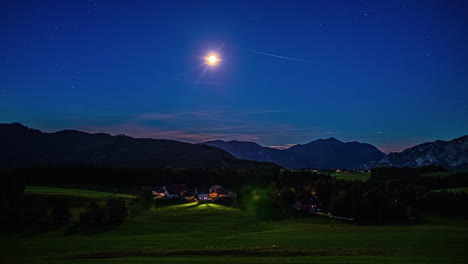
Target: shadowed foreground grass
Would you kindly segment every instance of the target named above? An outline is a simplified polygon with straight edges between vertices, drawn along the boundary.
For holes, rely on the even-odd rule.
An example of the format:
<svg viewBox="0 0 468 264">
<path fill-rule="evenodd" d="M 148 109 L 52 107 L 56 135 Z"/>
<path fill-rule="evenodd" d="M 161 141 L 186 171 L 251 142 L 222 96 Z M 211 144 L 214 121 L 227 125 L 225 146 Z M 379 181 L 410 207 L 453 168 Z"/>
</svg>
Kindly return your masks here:
<svg viewBox="0 0 468 264">
<path fill-rule="evenodd" d="M 100 199 L 114 197 L 131 198 L 133 195 L 125 194 L 118 194 L 114 196 L 112 193 L 90 190 L 77 189 L 63 188 L 50 187 L 36 186 L 26 186 L 25 190 L 25 194 L 44 195 L 53 195 L 74 196 L 92 198 L 96 199 Z"/>
<path fill-rule="evenodd" d="M 322 217 L 299 218 L 281 221 L 268 222 L 258 221 L 253 212 L 246 212 L 222 205 L 187 203 L 154 209 L 128 220 L 112 229 L 104 229 L 88 234 L 68 232 L 72 225 L 24 236 L 25 232 L 20 232 L 1 237 L 1 263 L 202 263 L 216 262 L 221 263 L 465 263 L 468 258 L 467 246 L 468 228 L 468 219 L 428 218 L 423 225 L 402 225 L 368 226 L 334 222 Z"/>
</svg>

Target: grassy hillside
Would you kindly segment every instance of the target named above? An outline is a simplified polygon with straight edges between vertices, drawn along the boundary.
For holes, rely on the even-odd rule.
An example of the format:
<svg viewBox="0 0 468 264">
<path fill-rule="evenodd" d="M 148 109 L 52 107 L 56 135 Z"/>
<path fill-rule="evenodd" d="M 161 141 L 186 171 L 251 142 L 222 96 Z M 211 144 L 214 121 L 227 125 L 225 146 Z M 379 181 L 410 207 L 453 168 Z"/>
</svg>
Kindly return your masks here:
<svg viewBox="0 0 468 264">
<path fill-rule="evenodd" d="M 455 173 L 453 172 L 435 172 L 431 173 L 427 173 L 422 175 L 424 177 L 447 177 Z"/>
<path fill-rule="evenodd" d="M 12 232 L 3 236 L 0 243 L 2 263 L 172 263 L 327 263 L 464 263 L 468 257 L 466 236 L 468 238 L 468 219 L 428 218 L 423 225 L 376 225 L 370 226 L 333 222 L 324 217 L 299 218 L 281 221 L 261 222 L 252 213 L 221 205 L 211 204 L 186 203 L 153 209 L 141 215 L 132 217 L 112 229 L 95 230 L 91 233 L 84 233 L 73 229 L 72 225 L 55 229 L 34 229 L 21 232 Z M 42 189 L 41 195 L 55 196 L 58 190 L 45 194 L 46 190 Z M 64 189 L 61 193 L 84 194 L 75 190 L 69 191 Z"/>
<path fill-rule="evenodd" d="M 353 181 L 366 181 L 371 178 L 370 172 L 340 172 L 338 173 L 332 173 L 331 176 L 336 178 L 339 179 Z"/>
<path fill-rule="evenodd" d="M 74 196 L 91 198 L 100 199 L 114 197 L 114 196 L 114 194 L 107 192 L 88 190 L 81 189 L 61 188 L 54 187 L 34 186 L 26 186 L 25 190 L 25 194 L 44 195 L 53 195 Z M 115 196 L 120 197 L 126 198 L 130 198 L 133 196 L 126 194 L 117 194 Z"/>
</svg>

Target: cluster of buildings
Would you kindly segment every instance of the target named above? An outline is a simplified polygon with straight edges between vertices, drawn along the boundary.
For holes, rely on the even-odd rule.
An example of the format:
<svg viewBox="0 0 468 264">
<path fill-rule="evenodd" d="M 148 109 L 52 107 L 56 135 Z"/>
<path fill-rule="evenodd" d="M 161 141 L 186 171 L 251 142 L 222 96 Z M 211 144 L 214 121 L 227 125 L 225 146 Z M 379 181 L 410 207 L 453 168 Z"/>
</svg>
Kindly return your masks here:
<svg viewBox="0 0 468 264">
<path fill-rule="evenodd" d="M 195 200 L 199 202 L 212 202 L 216 201 L 229 200 L 234 197 L 234 193 L 220 185 L 213 185 L 210 187 L 196 187 L 191 190 L 184 184 L 172 184 L 170 185 L 165 185 L 161 187 L 154 187 L 152 190 L 153 195 L 157 198 L 165 199 L 186 200 L 190 201 Z M 318 197 L 314 195 L 306 196 L 301 199 L 296 200 L 291 206 L 294 209 L 307 214 L 322 212 L 322 210 L 318 207 L 320 203 Z"/>
<path fill-rule="evenodd" d="M 152 192 L 155 197 L 159 198 L 174 199 L 197 200 L 200 202 L 205 202 L 230 199 L 234 196 L 233 192 L 232 192 L 220 185 L 214 185 L 210 187 L 199 187 L 189 190 L 185 184 L 173 184 L 171 185 L 165 185 L 161 187 L 155 187 Z"/>
</svg>

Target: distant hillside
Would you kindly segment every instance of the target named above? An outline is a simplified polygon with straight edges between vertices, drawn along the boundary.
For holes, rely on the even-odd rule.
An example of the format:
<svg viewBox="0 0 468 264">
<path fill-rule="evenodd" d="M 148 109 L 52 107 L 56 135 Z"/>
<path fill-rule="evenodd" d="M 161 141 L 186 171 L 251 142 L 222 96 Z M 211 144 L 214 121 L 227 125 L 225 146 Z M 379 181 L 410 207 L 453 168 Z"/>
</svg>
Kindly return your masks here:
<svg viewBox="0 0 468 264">
<path fill-rule="evenodd" d="M 454 169 L 468 169 L 468 135 L 448 141 L 436 140 L 438 141 L 424 143 L 407 149 L 398 153 L 390 153 L 375 163 L 371 163 L 371 166 L 376 167 L 384 167 L 388 166 L 401 167 L 417 167 L 429 165 L 441 165 L 447 168 Z"/>
<path fill-rule="evenodd" d="M 351 142 L 345 143 L 333 138 L 316 140 L 304 145 L 297 145 L 285 150 L 279 150 L 261 146 L 252 142 L 230 141 L 227 142 L 218 140 L 201 143 L 206 145 L 215 146 L 224 150 L 239 158 L 252 160 L 273 162 L 288 168 L 354 168 L 364 163 L 382 158 L 384 154 L 373 146 L 365 143 Z"/>
<path fill-rule="evenodd" d="M 308 167 L 315 168 L 349 168 L 349 169 L 358 167 L 364 163 L 382 158 L 385 154 L 376 148 L 376 147 L 366 143 L 352 142 L 343 142 L 333 138 L 315 140 L 307 144 L 300 145 L 296 145 L 284 151 L 295 153 L 308 161 Z"/>
<path fill-rule="evenodd" d="M 214 141 L 209 141 L 200 144 L 206 145 L 213 146 L 224 150 L 228 152 L 238 158 L 262 162 L 272 162 L 279 165 L 290 168 L 302 168 L 307 167 L 307 161 L 303 160 L 300 156 L 293 153 L 288 152 L 276 149 L 265 147 L 253 142 L 233 141 L 227 141 L 218 140 Z"/>
<path fill-rule="evenodd" d="M 113 136 L 106 134 L 93 134 L 72 130 L 67 130 L 51 133 L 44 133 L 38 130 L 29 128 L 18 123 L 0 124 L 0 167 L 9 168 L 21 166 L 44 165 L 91 165 L 115 167 L 141 167 L 162 168 L 166 167 L 189 168 L 214 168 L 219 167 L 238 168 L 276 167 L 277 165 L 243 160 L 239 159 L 224 151 L 215 147 L 185 143 L 172 140 L 140 139 L 123 136 Z"/>
</svg>

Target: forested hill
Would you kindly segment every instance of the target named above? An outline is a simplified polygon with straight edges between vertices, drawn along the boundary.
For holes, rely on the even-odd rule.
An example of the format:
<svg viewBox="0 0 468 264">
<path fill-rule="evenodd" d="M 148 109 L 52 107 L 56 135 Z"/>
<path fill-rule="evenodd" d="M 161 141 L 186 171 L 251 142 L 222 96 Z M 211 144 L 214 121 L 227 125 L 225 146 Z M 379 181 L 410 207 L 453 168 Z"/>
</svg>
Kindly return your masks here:
<svg viewBox="0 0 468 264">
<path fill-rule="evenodd" d="M 172 140 L 142 139 L 125 136 L 112 136 L 108 134 L 92 134 L 74 130 L 67 130 L 51 133 L 45 133 L 38 130 L 29 128 L 19 123 L 0 124 L 0 168 L 11 168 L 28 166 L 47 165 L 61 166 L 66 165 L 90 165 L 95 166 L 118 167 L 165 168 L 216 168 L 220 167 L 231 168 L 279 168 L 276 164 L 250 161 L 239 159 L 220 149 L 209 146 L 186 143 Z"/>
</svg>

